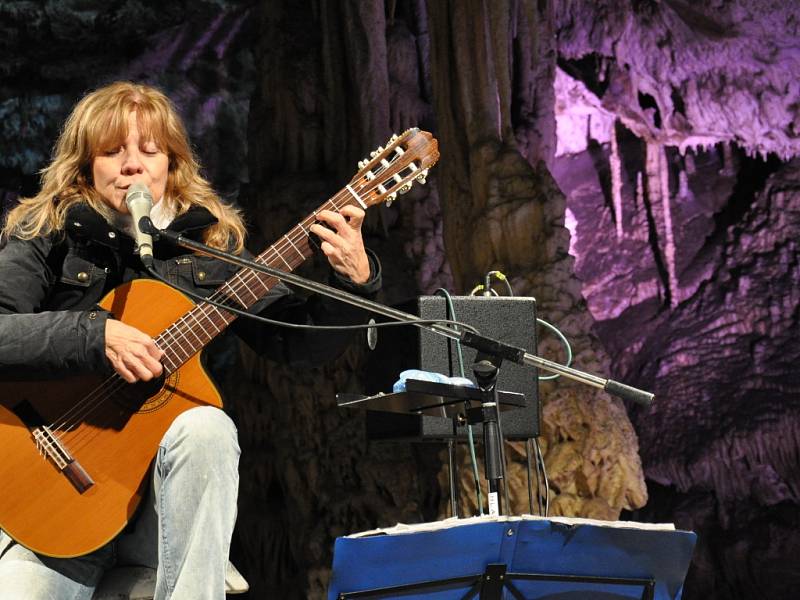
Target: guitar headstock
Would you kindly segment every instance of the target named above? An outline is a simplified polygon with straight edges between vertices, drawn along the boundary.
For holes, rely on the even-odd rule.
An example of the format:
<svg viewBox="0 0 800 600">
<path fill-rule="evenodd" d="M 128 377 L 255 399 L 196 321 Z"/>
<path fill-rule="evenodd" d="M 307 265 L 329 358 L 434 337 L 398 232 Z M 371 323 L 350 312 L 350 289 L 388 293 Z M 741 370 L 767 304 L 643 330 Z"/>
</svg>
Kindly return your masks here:
<svg viewBox="0 0 800 600">
<path fill-rule="evenodd" d="M 388 205 L 400 194 L 408 192 L 416 181 L 423 185 L 429 170 L 439 159 L 438 142 L 430 133 L 413 128 L 400 135 L 393 135 L 385 147 L 379 147 L 371 153 L 370 158 L 358 162 L 359 170 L 348 186 L 367 207 L 384 202 Z"/>
</svg>

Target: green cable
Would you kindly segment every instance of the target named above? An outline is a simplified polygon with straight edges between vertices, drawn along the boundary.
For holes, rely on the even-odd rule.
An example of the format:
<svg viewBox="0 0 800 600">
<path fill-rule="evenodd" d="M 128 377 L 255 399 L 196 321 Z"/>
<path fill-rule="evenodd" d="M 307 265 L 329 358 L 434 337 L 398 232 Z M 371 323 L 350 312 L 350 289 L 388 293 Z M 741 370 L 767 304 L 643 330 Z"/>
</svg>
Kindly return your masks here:
<svg viewBox="0 0 800 600">
<path fill-rule="evenodd" d="M 451 315 L 455 314 L 454 306 L 451 296 L 447 290 L 443 288 L 438 288 L 435 293 L 444 297 L 447 304 L 447 314 Z M 460 376 L 465 378 L 465 372 L 461 345 L 459 340 L 456 340 L 456 345 Z M 452 327 L 457 331 L 458 331 L 457 325 Z"/>
<path fill-rule="evenodd" d="M 472 424 L 467 424 L 468 440 L 472 467 L 477 493 L 477 497 L 480 516 L 484 516 L 483 505 L 483 500 L 478 471 Z M 444 297 L 447 304 L 449 315 L 455 315 L 454 307 L 451 296 L 447 290 L 443 288 L 438 288 L 435 293 Z M 460 341 L 456 340 L 456 346 L 460 373 L 461 377 L 465 377 L 465 373 L 462 350 Z"/>
<path fill-rule="evenodd" d="M 554 326 L 548 322 L 537 317 L 537 323 L 548 328 L 559 337 L 565 349 L 567 357 L 567 362 L 562 366 L 570 367 L 573 357 L 571 347 L 566 337 Z M 491 271 L 487 274 L 487 278 L 494 276 L 505 283 L 510 296 L 514 296 L 513 290 L 505 274 L 499 271 Z M 560 377 L 560 374 L 553 374 L 544 376 L 538 375 L 538 381 L 552 380 Z M 480 284 L 475 287 L 470 295 L 474 295 L 474 291 L 483 290 L 484 286 Z"/>
<path fill-rule="evenodd" d="M 543 319 L 537 318 L 537 323 L 545 326 L 548 328 L 558 336 L 564 345 L 567 356 L 567 361 L 564 366 L 568 367 L 571 365 L 573 356 L 570 344 L 564 335 L 554 326 Z M 553 374 L 544 376 L 539 375 L 538 378 L 540 381 L 551 380 L 560 377 L 560 374 Z"/>
</svg>

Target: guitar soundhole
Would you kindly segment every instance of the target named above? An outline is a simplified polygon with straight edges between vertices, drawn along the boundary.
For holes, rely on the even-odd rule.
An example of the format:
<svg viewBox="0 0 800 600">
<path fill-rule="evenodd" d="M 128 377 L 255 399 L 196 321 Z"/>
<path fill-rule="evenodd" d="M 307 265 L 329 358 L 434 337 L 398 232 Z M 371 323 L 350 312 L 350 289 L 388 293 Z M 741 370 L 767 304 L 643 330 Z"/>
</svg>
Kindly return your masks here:
<svg viewBox="0 0 800 600">
<path fill-rule="evenodd" d="M 114 402 L 128 413 L 147 413 L 156 411 L 167 403 L 178 383 L 178 372 L 176 371 L 167 378 L 163 376 L 149 382 L 138 382 L 134 384 L 125 384 L 123 388 L 113 396 Z"/>
</svg>

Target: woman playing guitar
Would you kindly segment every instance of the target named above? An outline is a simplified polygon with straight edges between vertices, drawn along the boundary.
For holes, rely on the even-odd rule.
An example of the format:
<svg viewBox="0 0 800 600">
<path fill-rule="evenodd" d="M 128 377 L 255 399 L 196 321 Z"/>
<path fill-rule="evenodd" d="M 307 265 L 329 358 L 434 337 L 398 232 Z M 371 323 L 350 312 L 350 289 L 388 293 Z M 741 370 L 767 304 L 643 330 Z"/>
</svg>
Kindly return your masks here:
<svg viewBox="0 0 800 600">
<path fill-rule="evenodd" d="M 152 222 L 221 249 L 244 253 L 245 228 L 238 210 L 221 201 L 201 175 L 175 107 L 160 91 L 146 85 L 118 82 L 85 95 L 68 117 L 36 197 L 22 199 L 5 221 L 0 267 L 0 378 L 9 385 L 0 389 L 3 499 L 0 509 L 0 599 L 90 598 L 103 572 L 118 559 L 157 567 L 156 599 L 224 599 L 224 578 L 236 510 L 239 450 L 235 426 L 221 409 L 219 396 L 197 360 L 199 349 L 228 326 L 258 351 L 280 359 L 319 362 L 339 353 L 348 336 L 326 333 L 319 343 L 311 334 L 256 325 L 210 306 L 198 307 L 164 284 L 152 282 L 135 251 L 132 220 L 125 202 L 131 184 L 144 184 L 153 198 Z M 280 283 L 236 274 L 235 267 L 155 242 L 154 269 L 167 280 L 202 295 L 239 303 L 251 312 L 307 323 L 341 324 L 359 322 L 363 315 L 319 298 L 301 300 Z M 300 229 L 316 234 L 333 269 L 333 284 L 359 294 L 374 294 L 381 283 L 378 261 L 364 249 L 361 233 L 363 209 L 350 202 L 314 214 L 316 222 Z M 288 239 L 272 247 L 277 265 L 296 266 L 308 252 L 307 242 Z M 129 404 L 125 390 L 156 382 L 144 403 Z M 49 401 L 41 394 L 44 379 L 56 387 Z M 299 255 L 286 259 L 289 246 Z"/>
</svg>

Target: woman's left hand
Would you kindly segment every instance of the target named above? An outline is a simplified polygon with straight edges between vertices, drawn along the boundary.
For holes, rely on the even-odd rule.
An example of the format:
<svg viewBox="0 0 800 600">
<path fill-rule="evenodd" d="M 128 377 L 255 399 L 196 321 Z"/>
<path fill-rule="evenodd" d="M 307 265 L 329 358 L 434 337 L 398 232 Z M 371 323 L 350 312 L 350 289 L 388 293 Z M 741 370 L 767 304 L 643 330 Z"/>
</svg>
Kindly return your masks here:
<svg viewBox="0 0 800 600">
<path fill-rule="evenodd" d="M 367 282 L 370 276 L 370 267 L 369 260 L 365 251 L 361 231 L 365 213 L 361 208 L 349 205 L 342 208 L 339 213 L 325 210 L 316 214 L 316 218 L 328 227 L 315 223 L 310 227 L 310 231 L 318 236 L 321 241 L 320 247 L 334 269 L 359 284 Z"/>
</svg>

